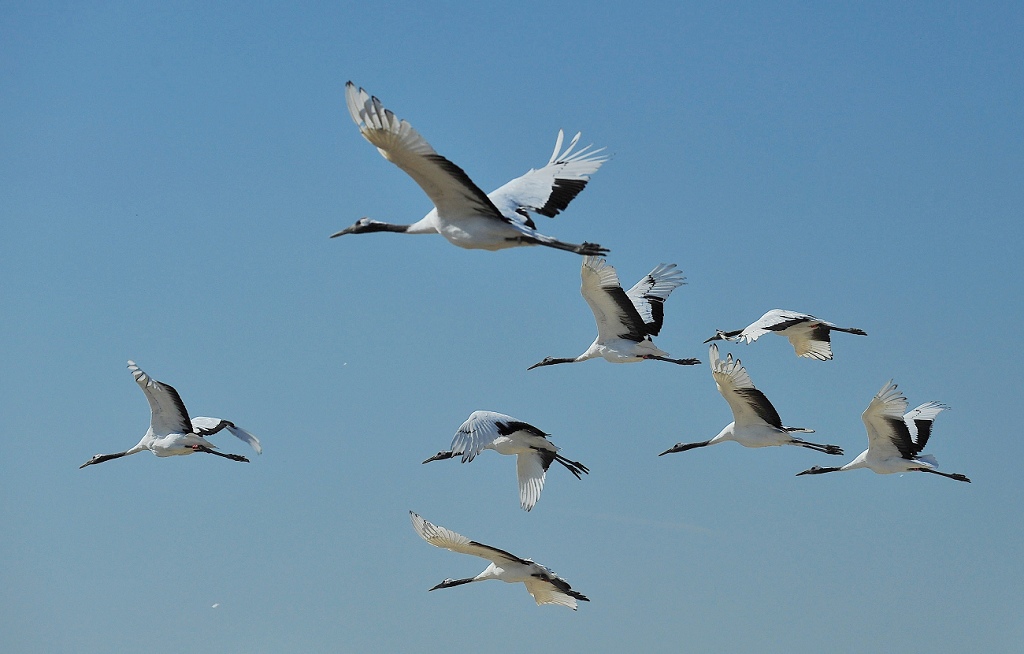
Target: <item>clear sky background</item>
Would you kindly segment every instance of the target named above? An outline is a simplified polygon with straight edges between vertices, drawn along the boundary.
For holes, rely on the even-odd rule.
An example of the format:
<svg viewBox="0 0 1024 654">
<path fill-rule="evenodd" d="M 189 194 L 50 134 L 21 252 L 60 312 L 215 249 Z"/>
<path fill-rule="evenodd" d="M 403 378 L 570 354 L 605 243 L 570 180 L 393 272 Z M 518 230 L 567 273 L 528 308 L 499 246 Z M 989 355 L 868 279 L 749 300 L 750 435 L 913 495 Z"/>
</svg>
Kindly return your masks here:
<svg viewBox="0 0 1024 654">
<path fill-rule="evenodd" d="M 10 652 L 521 651 L 530 642 L 540 651 L 1019 651 L 1024 640 L 1020 404 L 1024 174 L 1024 12 L 1019 3 L 777 4 L 545 2 L 488 3 L 102 3 L 5 2 L 0 17 L 0 639 Z M 349 79 L 378 96 L 487 191 L 547 161 L 559 127 L 614 155 L 564 214 L 537 226 L 562 240 L 601 242 L 627 286 L 661 262 L 677 262 L 689 281 L 672 295 L 659 345 L 676 357 L 700 357 L 705 365 L 584 363 L 525 371 L 546 355 L 573 356 L 585 350 L 597 331 L 578 289 L 580 256 L 544 248 L 467 252 L 438 237 L 379 234 L 327 238 L 362 216 L 412 223 L 432 207 L 418 186 L 361 138 L 343 106 Z M 708 372 L 705 340 L 716 328 L 738 329 L 775 306 L 805 312 L 870 333 L 867 338 L 837 334 L 831 363 L 799 359 L 780 337 L 722 347 L 738 355 L 787 423 L 816 429 L 815 439 L 845 447 L 843 459 L 796 448 L 745 449 L 734 443 L 657 458 L 676 441 L 706 440 L 732 419 Z M 149 408 L 124 365 L 128 358 L 179 390 L 192 414 L 228 417 L 261 437 L 265 453 L 247 465 L 204 455 L 159 459 L 146 453 L 79 471 L 89 456 L 133 446 L 148 427 Z M 880 476 L 868 471 L 796 478 L 805 467 L 846 463 L 867 446 L 860 412 L 891 377 L 911 402 L 945 401 L 929 449 L 945 471 L 968 474 L 971 485 L 923 474 Z M 591 467 L 583 481 L 555 468 L 534 511 L 519 509 L 513 461 L 489 451 L 470 464 L 420 461 L 448 446 L 457 426 L 477 408 L 507 413 L 547 430 L 566 456 Z M 442 526 L 550 566 L 592 599 L 577 611 L 535 605 L 523 587 L 492 582 L 427 593 L 442 578 L 473 576 L 487 563 L 428 546 L 411 530 L 409 509 Z M 223 432 L 212 439 L 226 451 L 247 453 L 245 445 Z"/>
</svg>

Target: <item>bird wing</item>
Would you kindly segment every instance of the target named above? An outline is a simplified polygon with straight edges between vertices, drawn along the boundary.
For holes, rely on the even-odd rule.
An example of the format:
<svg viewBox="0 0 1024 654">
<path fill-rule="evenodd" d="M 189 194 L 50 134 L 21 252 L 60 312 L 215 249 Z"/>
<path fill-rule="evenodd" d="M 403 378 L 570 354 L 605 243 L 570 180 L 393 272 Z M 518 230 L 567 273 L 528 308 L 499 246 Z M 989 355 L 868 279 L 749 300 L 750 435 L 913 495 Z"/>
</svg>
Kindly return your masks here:
<svg viewBox="0 0 1024 654">
<path fill-rule="evenodd" d="M 507 217 L 522 221 L 533 230 L 535 226 L 527 212 L 532 212 L 555 218 L 587 185 L 589 178 L 609 157 L 598 154 L 604 149 L 595 150 L 589 145 L 576 152 L 571 152 L 581 137 L 578 132 L 565 150 L 560 152 L 564 136 L 563 130 L 559 130 L 554 150 L 548 163 L 540 169 L 532 169 L 520 177 L 514 179 L 487 195 L 495 206 Z"/>
<path fill-rule="evenodd" d="M 949 408 L 948 406 L 938 402 L 931 401 L 922 404 L 905 414 L 903 418 L 913 437 L 915 454 L 923 451 L 931 434 L 932 426 L 934 420 L 940 412 Z"/>
<path fill-rule="evenodd" d="M 917 452 L 908 427 L 903 417 L 907 409 L 907 399 L 891 379 L 873 398 L 862 414 L 862 419 L 866 427 L 869 443 L 869 449 L 876 458 L 912 458 Z"/>
<path fill-rule="evenodd" d="M 533 597 L 538 605 L 549 604 L 555 604 L 565 606 L 577 610 L 577 600 L 590 601 L 585 596 L 571 589 L 568 583 L 556 576 L 550 578 L 537 575 L 523 582 L 528 591 Z"/>
<path fill-rule="evenodd" d="M 411 520 L 415 531 L 426 541 L 432 545 L 459 553 L 467 554 L 483 558 L 499 564 L 510 562 L 526 565 L 531 563 L 508 552 L 473 541 L 451 530 L 430 523 L 414 512 L 410 511 Z"/>
<path fill-rule="evenodd" d="M 472 461 L 478 454 L 491 445 L 500 437 L 510 435 L 518 431 L 523 431 L 536 436 L 547 438 L 548 434 L 528 423 L 516 419 L 511 416 L 492 411 L 480 410 L 474 412 L 460 427 L 454 436 L 450 449 L 453 454 L 462 454 L 464 463 Z"/>
<path fill-rule="evenodd" d="M 208 436 L 216 433 L 226 428 L 231 434 L 250 445 L 258 454 L 262 454 L 262 448 L 260 442 L 254 435 L 243 429 L 237 426 L 232 422 L 226 419 L 207 417 L 193 417 L 191 421 L 193 432 L 201 436 Z"/>
<path fill-rule="evenodd" d="M 725 361 L 720 360 L 717 345 L 712 343 L 709 348 L 710 363 L 714 379 L 719 391 L 729 404 L 734 416 L 734 420 L 737 427 L 766 423 L 779 429 L 783 428 L 781 418 L 774 407 L 762 392 L 755 388 L 740 360 L 734 360 L 729 353 Z"/>
<path fill-rule="evenodd" d="M 608 265 L 604 259 L 593 256 L 586 256 L 583 261 L 581 269 L 581 293 L 593 312 L 597 324 L 599 340 L 604 341 L 621 338 L 639 342 L 643 341 L 648 332 L 648 328 L 633 301 L 622 289 L 614 267 Z"/>
<path fill-rule="evenodd" d="M 154 380 L 137 366 L 134 361 L 128 360 L 128 367 L 137 383 L 144 393 L 151 407 L 151 425 L 153 432 L 159 435 L 174 433 L 190 433 L 192 429 L 187 410 L 176 390 L 170 385 Z"/>
<path fill-rule="evenodd" d="M 816 321 L 805 321 L 803 328 L 791 332 L 786 335 L 794 349 L 797 356 L 825 361 L 833 359 L 833 355 L 830 344 L 830 328 L 827 322 L 814 320 Z M 799 321 L 792 324 L 800 324 Z"/>
<path fill-rule="evenodd" d="M 761 336 L 771 331 L 779 331 L 808 320 L 815 320 L 814 316 L 781 309 L 772 309 L 764 314 L 761 318 L 744 328 L 737 338 L 744 338 L 749 343 L 755 341 Z"/>
<path fill-rule="evenodd" d="M 676 270 L 676 264 L 666 264 L 662 263 L 644 277 L 626 293 L 646 326 L 647 333 L 652 336 L 657 336 L 662 326 L 664 317 L 664 303 L 674 289 L 685 283 L 685 278 L 680 271 Z"/>
<path fill-rule="evenodd" d="M 545 480 L 546 472 L 550 463 L 554 458 L 554 453 L 549 453 L 549 457 L 545 458 L 542 453 L 536 450 L 531 450 L 530 453 L 517 454 L 517 475 L 521 504 L 522 508 L 527 511 L 531 510 L 539 499 Z"/>
<path fill-rule="evenodd" d="M 377 98 L 348 82 L 346 86 L 346 100 L 349 112 L 364 138 L 374 145 L 385 158 L 399 167 L 414 179 L 432 201 L 440 214 L 450 221 L 465 217 L 490 217 L 508 223 L 514 222 L 502 215 L 487 196 L 462 169 L 436 152 L 429 144 L 407 121 L 398 119 L 390 110 L 385 109 Z"/>
</svg>

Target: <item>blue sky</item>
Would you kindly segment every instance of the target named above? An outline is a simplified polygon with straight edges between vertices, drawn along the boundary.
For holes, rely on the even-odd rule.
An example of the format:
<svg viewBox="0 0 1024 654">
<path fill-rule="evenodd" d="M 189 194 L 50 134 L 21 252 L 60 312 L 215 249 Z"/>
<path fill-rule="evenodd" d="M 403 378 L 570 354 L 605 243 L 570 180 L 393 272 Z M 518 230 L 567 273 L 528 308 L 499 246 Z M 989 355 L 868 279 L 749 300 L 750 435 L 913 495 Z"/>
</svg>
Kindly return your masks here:
<svg viewBox="0 0 1024 654">
<path fill-rule="evenodd" d="M 0 409 L 0 632 L 10 652 L 521 651 L 526 641 L 565 651 L 880 651 L 1016 651 L 1024 639 L 1020 437 L 1011 427 L 1019 400 L 1024 133 L 1024 13 L 1016 3 L 861 3 L 854 7 L 748 3 L 713 9 L 689 3 L 399 3 L 390 6 L 262 3 L 66 4 L 7 2 L 0 10 Z M 411 223 L 431 208 L 420 189 L 361 138 L 344 109 L 344 83 L 350 79 L 377 96 L 488 191 L 546 161 L 559 127 L 614 155 L 565 213 L 537 225 L 567 242 L 601 242 L 627 285 L 661 262 L 676 262 L 689 280 L 669 301 L 659 345 L 674 356 L 708 359 L 703 340 L 719 329 L 740 328 L 776 306 L 868 330 L 868 338 L 836 335 L 834 362 L 801 361 L 782 338 L 729 346 L 789 424 L 809 427 L 853 457 L 867 445 L 859 414 L 886 380 L 895 379 L 912 403 L 945 401 L 929 449 L 945 470 L 971 476 L 970 486 L 929 475 L 880 476 L 867 471 L 796 479 L 799 470 L 840 460 L 797 448 L 748 449 L 729 444 L 658 458 L 674 442 L 709 439 L 732 419 L 705 366 L 587 363 L 525 371 L 542 357 L 578 355 L 594 338 L 593 318 L 579 293 L 579 256 L 540 247 L 491 252 L 458 250 L 437 236 L 372 235 L 326 238 L 361 216 Z M 247 466 L 204 455 L 159 460 L 147 453 L 79 471 L 90 455 L 132 447 L 148 426 L 148 407 L 124 365 L 128 358 L 179 390 L 191 413 L 229 418 L 261 437 L 265 453 Z M 477 408 L 507 413 L 547 430 L 566 456 L 592 469 L 582 481 L 553 469 L 535 510 L 519 510 L 513 461 L 489 452 L 469 464 L 419 462 L 446 446 L 462 421 Z M 442 578 L 476 575 L 486 563 L 427 546 L 410 528 L 409 509 L 440 525 L 550 566 L 593 600 L 576 611 L 535 605 L 522 587 L 492 582 L 427 593 Z M 235 453 L 246 446 L 221 433 L 214 442 Z"/>
</svg>

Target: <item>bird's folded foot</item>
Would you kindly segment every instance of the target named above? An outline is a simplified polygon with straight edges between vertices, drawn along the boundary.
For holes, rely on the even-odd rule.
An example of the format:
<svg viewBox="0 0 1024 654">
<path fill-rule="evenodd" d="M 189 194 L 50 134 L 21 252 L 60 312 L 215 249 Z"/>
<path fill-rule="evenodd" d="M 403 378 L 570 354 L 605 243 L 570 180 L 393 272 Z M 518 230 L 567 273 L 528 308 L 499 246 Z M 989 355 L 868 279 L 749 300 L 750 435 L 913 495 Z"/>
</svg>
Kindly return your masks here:
<svg viewBox="0 0 1024 654">
<path fill-rule="evenodd" d="M 844 451 L 841 447 L 833 445 L 826 445 L 824 452 L 831 455 L 843 455 Z"/>
<path fill-rule="evenodd" d="M 951 475 L 952 479 L 968 483 L 972 483 L 970 479 L 964 475 L 959 473 L 955 473 Z"/>
</svg>

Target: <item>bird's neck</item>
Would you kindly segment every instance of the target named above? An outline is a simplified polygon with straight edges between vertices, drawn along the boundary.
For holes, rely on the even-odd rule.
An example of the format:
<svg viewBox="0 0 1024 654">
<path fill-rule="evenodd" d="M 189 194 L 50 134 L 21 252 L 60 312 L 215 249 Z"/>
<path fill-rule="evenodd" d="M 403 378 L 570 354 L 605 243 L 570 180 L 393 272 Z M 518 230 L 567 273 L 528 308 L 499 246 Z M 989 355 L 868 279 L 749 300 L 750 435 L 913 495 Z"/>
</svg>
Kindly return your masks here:
<svg viewBox="0 0 1024 654">
<path fill-rule="evenodd" d="M 409 234 L 426 234 L 439 233 L 435 221 L 436 215 L 436 209 L 422 219 L 410 225 L 404 225 L 402 231 Z"/>
<path fill-rule="evenodd" d="M 854 460 L 837 469 L 843 471 L 861 468 L 869 467 L 867 461 L 869 450 L 865 450 L 854 459 Z"/>
<path fill-rule="evenodd" d="M 728 425 L 720 431 L 718 435 L 708 441 L 709 445 L 717 444 L 723 442 L 736 440 L 735 435 L 735 422 Z"/>
</svg>

